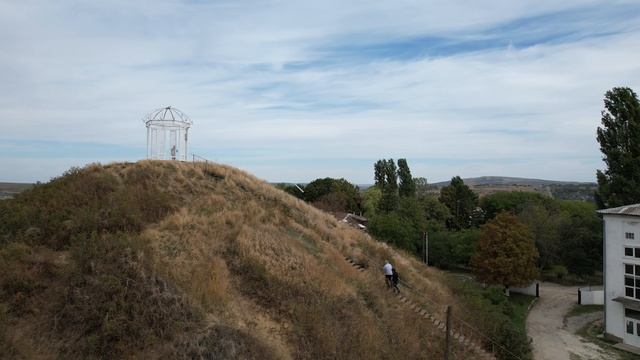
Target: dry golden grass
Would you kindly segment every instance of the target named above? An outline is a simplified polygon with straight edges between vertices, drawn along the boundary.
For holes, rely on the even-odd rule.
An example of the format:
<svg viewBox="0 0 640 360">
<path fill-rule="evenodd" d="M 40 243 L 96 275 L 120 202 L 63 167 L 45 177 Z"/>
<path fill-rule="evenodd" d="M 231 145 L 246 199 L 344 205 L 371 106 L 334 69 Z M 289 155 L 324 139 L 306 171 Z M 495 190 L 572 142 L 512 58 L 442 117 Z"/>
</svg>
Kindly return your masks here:
<svg viewBox="0 0 640 360">
<path fill-rule="evenodd" d="M 142 228 L 139 236 L 144 245 L 141 271 L 150 273 L 140 277 L 168 284 L 162 286 L 191 307 L 195 317 L 177 333 L 167 333 L 164 343 L 150 341 L 145 347 L 128 347 L 127 338 L 117 342 L 117 353 L 126 356 L 154 355 L 183 357 L 204 356 L 214 350 L 224 357 L 317 359 L 322 358 L 439 358 L 442 353 L 442 335 L 428 322 L 419 320 L 414 313 L 402 307 L 385 287 L 379 266 L 386 259 L 392 261 L 404 278 L 422 292 L 442 303 L 457 303 L 435 270 L 426 268 L 414 258 L 376 241 L 365 234 L 336 221 L 333 217 L 244 172 L 228 166 L 197 163 L 142 161 L 134 164 L 92 165 L 82 171 L 113 176 L 121 186 L 133 183 L 156 187 L 170 198 L 173 211 Z M 345 261 L 346 256 L 370 267 L 370 271 L 358 272 Z M 460 359 L 469 355 L 458 351 Z M 21 322 L 16 316 L 13 323 Z M 141 209 L 153 213 L 153 209 Z"/>
</svg>

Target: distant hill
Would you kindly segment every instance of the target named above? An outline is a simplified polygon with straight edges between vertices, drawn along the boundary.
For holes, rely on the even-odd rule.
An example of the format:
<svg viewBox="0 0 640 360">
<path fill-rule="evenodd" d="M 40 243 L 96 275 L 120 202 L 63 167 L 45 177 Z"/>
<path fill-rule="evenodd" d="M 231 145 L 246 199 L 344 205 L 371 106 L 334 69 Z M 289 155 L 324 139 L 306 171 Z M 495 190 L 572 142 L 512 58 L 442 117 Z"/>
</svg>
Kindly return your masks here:
<svg viewBox="0 0 640 360">
<path fill-rule="evenodd" d="M 541 193 L 557 199 L 568 200 L 573 200 L 594 201 L 594 193 L 597 188 L 597 184 L 588 182 L 580 182 L 548 180 L 512 177 L 494 176 L 482 176 L 484 177 L 467 178 L 463 179 L 464 183 L 481 196 L 503 191 L 528 191 Z M 437 193 L 443 187 L 449 185 L 449 181 L 429 184 L 431 193 Z"/>
<path fill-rule="evenodd" d="M 515 177 L 495 176 L 481 176 L 483 177 L 467 178 L 463 179 L 464 183 L 470 186 L 504 185 L 517 185 L 534 186 L 557 185 L 595 185 L 595 183 L 585 182 L 560 181 L 554 180 L 547 180 Z M 441 187 L 449 185 L 449 181 L 440 182 L 431 184 L 429 184 L 437 187 Z"/>
<path fill-rule="evenodd" d="M 34 184 L 26 183 L 16 183 L 4 182 L 0 182 L 0 199 L 9 198 L 27 189 L 31 188 Z"/>
</svg>

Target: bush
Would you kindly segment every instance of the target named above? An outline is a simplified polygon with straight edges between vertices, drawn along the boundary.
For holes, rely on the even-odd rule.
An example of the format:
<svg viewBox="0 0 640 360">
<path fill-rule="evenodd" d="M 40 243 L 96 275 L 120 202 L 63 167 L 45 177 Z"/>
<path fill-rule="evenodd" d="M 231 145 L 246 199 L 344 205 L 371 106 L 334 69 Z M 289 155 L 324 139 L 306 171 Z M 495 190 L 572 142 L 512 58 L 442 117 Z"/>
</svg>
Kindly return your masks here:
<svg viewBox="0 0 640 360">
<path fill-rule="evenodd" d="M 434 233 L 429 236 L 429 262 L 438 267 L 445 269 L 455 266 L 468 267 L 472 255 L 474 254 L 476 242 L 479 235 L 479 230 L 475 229 L 470 229 L 454 232 L 440 232 Z"/>
<path fill-rule="evenodd" d="M 552 267 L 544 272 L 544 275 L 549 278 L 556 280 L 561 280 L 565 278 L 569 273 L 566 267 L 561 265 L 553 265 Z"/>
<path fill-rule="evenodd" d="M 494 347 L 498 359 L 513 359 L 512 353 L 522 359 L 531 359 L 531 348 L 526 334 L 513 323 L 514 308 L 505 295 L 502 286 L 491 286 L 483 289 L 473 282 L 462 282 L 452 277 L 448 284 L 452 290 L 462 301 L 464 311 L 467 315 L 466 318 L 478 331 L 495 340 L 499 346 Z M 491 348 L 491 343 L 485 343 L 486 347 Z M 501 349 L 505 347 L 508 351 Z"/>
</svg>

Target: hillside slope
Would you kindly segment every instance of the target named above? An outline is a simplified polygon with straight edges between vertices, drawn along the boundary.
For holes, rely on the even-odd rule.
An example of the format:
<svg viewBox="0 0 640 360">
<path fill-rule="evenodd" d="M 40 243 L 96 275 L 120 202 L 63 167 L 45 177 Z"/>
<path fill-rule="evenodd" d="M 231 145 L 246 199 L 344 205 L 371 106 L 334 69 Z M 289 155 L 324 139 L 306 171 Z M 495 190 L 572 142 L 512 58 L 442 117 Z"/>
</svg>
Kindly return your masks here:
<svg viewBox="0 0 640 360">
<path fill-rule="evenodd" d="M 212 358 L 283 359 L 362 358 L 442 358 L 443 336 L 429 321 L 421 321 L 385 288 L 378 270 L 359 272 L 345 261 L 346 256 L 367 267 L 389 259 L 399 268 L 405 280 L 440 304 L 456 303 L 441 274 L 349 227 L 301 201 L 237 169 L 220 165 L 144 161 L 133 164 L 92 165 L 82 169 L 73 169 L 47 184 L 38 185 L 12 199 L 0 201 L 0 302 L 0 358 Z M 472 358 L 464 347 L 454 347 L 454 358 Z"/>
</svg>

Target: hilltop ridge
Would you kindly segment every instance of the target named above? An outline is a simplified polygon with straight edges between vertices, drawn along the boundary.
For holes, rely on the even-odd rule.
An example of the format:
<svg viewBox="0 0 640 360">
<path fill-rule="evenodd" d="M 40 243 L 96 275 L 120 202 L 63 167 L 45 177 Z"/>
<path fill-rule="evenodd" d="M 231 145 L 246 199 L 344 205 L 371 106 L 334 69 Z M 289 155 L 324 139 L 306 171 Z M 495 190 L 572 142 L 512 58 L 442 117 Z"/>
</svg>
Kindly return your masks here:
<svg viewBox="0 0 640 360">
<path fill-rule="evenodd" d="M 594 182 L 564 181 L 554 180 L 549 180 L 530 178 L 513 177 L 503 176 L 479 176 L 481 177 L 463 178 L 463 181 L 469 186 L 492 185 L 526 185 L 533 186 L 556 185 L 595 185 Z M 449 185 L 449 181 L 443 181 L 430 184 L 431 185 L 441 187 Z"/>
</svg>

